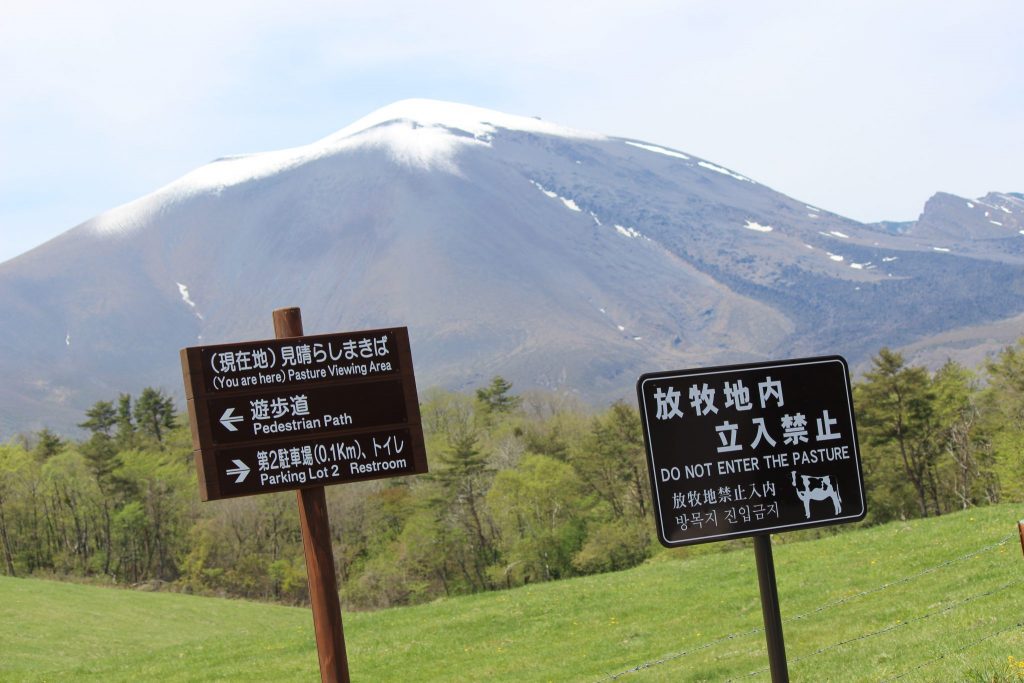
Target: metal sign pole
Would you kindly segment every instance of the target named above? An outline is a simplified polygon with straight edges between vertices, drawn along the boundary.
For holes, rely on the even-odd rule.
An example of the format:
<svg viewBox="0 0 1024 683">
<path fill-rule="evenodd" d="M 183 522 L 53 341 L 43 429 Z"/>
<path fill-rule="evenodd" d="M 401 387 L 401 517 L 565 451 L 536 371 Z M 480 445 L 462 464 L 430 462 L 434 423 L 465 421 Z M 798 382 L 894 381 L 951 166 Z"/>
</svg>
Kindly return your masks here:
<svg viewBox="0 0 1024 683">
<path fill-rule="evenodd" d="M 346 683 L 350 681 L 345 647 L 340 605 L 324 486 L 296 490 L 312 613 L 322 682 L 327 683 Z M 300 308 L 281 308 L 273 312 L 275 335 L 278 339 L 303 336 Z"/>
<path fill-rule="evenodd" d="M 780 610 L 778 598 L 770 534 L 753 535 L 755 554 L 763 617 L 772 683 L 788 683 L 789 679 L 785 650 Z"/>
<path fill-rule="evenodd" d="M 789 682 L 770 533 L 858 521 L 865 517 L 867 510 L 855 423 L 848 363 L 839 355 L 641 374 L 636 384 L 659 542 L 668 547 L 753 536 L 764 627 L 773 683 Z"/>
</svg>

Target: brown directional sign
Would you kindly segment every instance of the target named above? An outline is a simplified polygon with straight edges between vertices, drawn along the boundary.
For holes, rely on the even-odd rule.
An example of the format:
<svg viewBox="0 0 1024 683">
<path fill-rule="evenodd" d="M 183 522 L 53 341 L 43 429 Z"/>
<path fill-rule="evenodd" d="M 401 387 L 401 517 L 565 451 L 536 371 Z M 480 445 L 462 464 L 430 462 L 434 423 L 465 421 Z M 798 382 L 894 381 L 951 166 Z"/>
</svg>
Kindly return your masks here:
<svg viewBox="0 0 1024 683">
<path fill-rule="evenodd" d="M 180 351 L 202 499 L 209 500 L 359 480 L 427 472 L 427 466 L 407 329 L 403 327 L 187 348 Z"/>
<path fill-rule="evenodd" d="M 400 378 L 303 387 L 287 387 L 277 390 L 264 390 L 258 395 L 248 394 L 198 399 L 189 407 L 201 442 L 218 446 L 256 441 L 261 443 L 285 436 L 313 435 L 345 428 L 359 429 L 407 423 L 408 414 L 403 383 Z"/>
<path fill-rule="evenodd" d="M 645 374 L 639 378 L 637 386 L 660 542 L 668 547 L 861 520 L 867 514 L 847 364 L 840 356 Z"/>
</svg>

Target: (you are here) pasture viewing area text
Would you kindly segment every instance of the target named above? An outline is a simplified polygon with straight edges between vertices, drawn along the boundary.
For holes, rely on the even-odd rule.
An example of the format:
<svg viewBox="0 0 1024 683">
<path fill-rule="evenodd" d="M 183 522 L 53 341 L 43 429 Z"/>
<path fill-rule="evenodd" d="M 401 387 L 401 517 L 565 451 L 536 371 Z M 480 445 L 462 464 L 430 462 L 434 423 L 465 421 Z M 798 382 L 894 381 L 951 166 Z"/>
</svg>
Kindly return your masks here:
<svg viewBox="0 0 1024 683">
<path fill-rule="evenodd" d="M 715 552 L 687 549 L 629 570 L 440 600 L 428 604 L 345 615 L 353 681 L 681 681 L 768 680 L 753 557 L 745 551 Z M 1024 515 L 1021 506 L 1005 504 L 834 534 L 822 530 L 776 536 L 775 556 L 791 677 L 808 681 L 1017 681 L 1024 658 L 1024 565 L 1016 523 Z M 0 576 L 0 680 L 34 681 L 243 680 L 308 681 L 317 678 L 317 659 L 307 609 L 194 596 L 124 590 Z"/>
</svg>

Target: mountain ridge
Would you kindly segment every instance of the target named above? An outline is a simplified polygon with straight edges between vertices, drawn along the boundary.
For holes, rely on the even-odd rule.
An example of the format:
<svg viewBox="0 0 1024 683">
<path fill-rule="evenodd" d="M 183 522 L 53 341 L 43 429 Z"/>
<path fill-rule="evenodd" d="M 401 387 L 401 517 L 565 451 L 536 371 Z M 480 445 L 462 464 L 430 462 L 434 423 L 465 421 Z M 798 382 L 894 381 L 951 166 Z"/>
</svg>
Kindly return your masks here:
<svg viewBox="0 0 1024 683">
<path fill-rule="evenodd" d="M 0 391 L 0 434 L 47 425 L 67 431 L 93 402 L 154 384 L 180 396 L 179 347 L 268 337 L 272 308 L 300 305 L 310 333 L 409 325 L 419 385 L 466 389 L 501 373 L 522 389 L 541 387 L 574 391 L 595 403 L 629 396 L 640 371 L 797 355 L 843 353 L 856 366 L 882 345 L 897 346 L 970 325 L 980 326 L 1024 312 L 1023 235 L 1017 227 L 1024 199 L 996 192 L 977 202 L 944 195 L 926 205 L 920 219 L 901 234 L 857 222 L 778 193 L 738 173 L 687 153 L 647 142 L 578 131 L 542 121 L 451 103 L 411 100 L 388 106 L 308 146 L 213 161 L 139 199 L 92 218 L 36 249 L 0 265 L 0 315 L 20 334 L 0 340 L 0 371 L 11 380 Z"/>
</svg>

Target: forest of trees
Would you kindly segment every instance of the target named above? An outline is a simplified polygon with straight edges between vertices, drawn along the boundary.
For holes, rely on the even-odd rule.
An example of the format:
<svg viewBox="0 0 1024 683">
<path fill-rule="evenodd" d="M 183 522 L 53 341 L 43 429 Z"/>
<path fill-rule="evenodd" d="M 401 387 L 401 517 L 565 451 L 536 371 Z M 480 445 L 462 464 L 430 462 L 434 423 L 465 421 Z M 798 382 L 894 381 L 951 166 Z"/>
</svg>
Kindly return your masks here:
<svg viewBox="0 0 1024 683">
<path fill-rule="evenodd" d="M 635 566 L 662 550 L 656 542 L 640 421 L 635 406 L 619 402 L 598 413 L 564 394 L 536 392 L 515 395 L 510 384 L 499 377 L 471 395 L 432 389 L 420 395 L 430 474 L 327 487 L 339 587 L 346 607 L 369 608 L 420 602 L 441 596 L 501 588 Z M 297 603 L 306 600 L 306 580 L 294 493 L 290 492 L 203 503 L 199 501 L 189 428 L 165 392 L 147 387 L 139 396 L 95 403 L 80 425 L 90 436 L 75 442 L 45 430 L 0 444 L 0 572 L 16 576 L 51 576 Z M 936 372 L 907 364 L 901 355 L 883 348 L 853 392 L 869 505 L 868 523 L 941 514 L 975 505 L 1024 500 L 1024 339 L 987 362 L 977 373 L 950 361 Z M 819 531 L 839 534 L 842 526 Z"/>
</svg>

